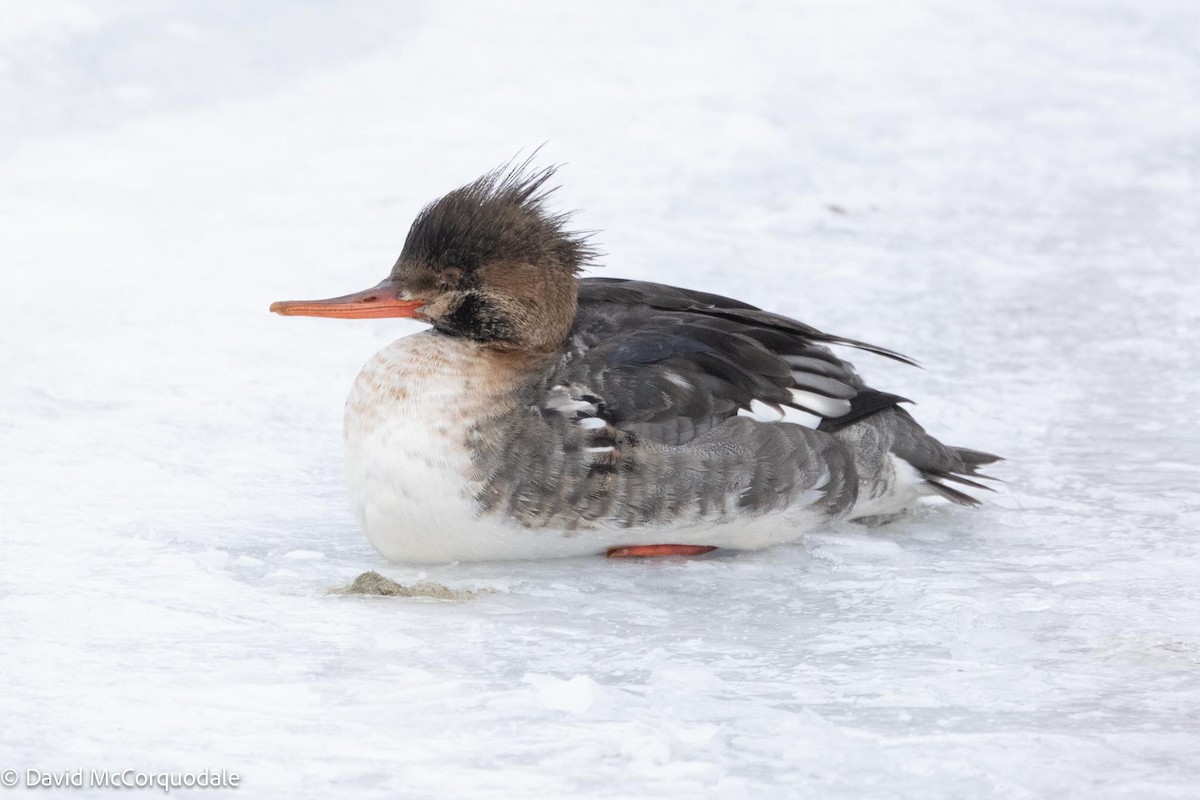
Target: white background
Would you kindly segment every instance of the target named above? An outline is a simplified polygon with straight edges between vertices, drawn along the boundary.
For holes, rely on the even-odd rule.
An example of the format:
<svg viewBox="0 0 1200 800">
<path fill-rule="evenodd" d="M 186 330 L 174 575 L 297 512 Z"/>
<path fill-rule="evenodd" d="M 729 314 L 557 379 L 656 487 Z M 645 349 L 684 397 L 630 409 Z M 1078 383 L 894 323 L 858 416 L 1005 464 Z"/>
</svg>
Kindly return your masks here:
<svg viewBox="0 0 1200 800">
<path fill-rule="evenodd" d="M 4 2 L 0 56 L 0 769 L 236 769 L 244 797 L 979 797 L 1180 798 L 1200 795 L 1200 277 L 1200 7 L 1192 0 L 808 0 L 773 4 L 268 2 Z M 1005 486 L 981 511 L 936 507 L 878 531 L 849 526 L 766 552 L 654 563 L 579 561 L 438 567 L 423 574 L 456 589 L 494 590 L 462 603 L 328 595 L 367 568 L 410 583 L 423 573 L 380 561 L 350 518 L 341 481 L 342 398 L 362 361 L 415 323 L 279 319 L 265 311 L 271 300 L 335 295 L 371 286 L 387 273 L 415 211 L 438 195 L 543 142 L 542 163 L 564 162 L 558 199 L 607 252 L 598 274 L 661 280 L 734 296 L 919 358 L 925 371 L 854 355 L 873 385 L 917 399 L 916 416 L 946 442 L 1003 453 Z"/>
</svg>

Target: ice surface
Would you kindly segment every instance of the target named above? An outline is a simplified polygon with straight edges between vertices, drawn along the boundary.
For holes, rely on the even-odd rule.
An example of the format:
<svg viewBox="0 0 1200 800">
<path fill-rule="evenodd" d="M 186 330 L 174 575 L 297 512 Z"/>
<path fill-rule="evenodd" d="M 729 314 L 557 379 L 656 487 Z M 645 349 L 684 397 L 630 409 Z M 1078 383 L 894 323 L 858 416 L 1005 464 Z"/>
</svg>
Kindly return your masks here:
<svg viewBox="0 0 1200 800">
<path fill-rule="evenodd" d="M 0 33 L 0 455 L 0 769 L 238 770 L 244 797 L 1130 797 L 1200 796 L 1200 211 L 1200 8 L 1193 0 L 826 2 L 690 5 L 602 4 L 43 2 L 7 5 Z M 432 197 L 543 141 L 543 160 L 564 162 L 561 199 L 608 252 L 600 274 L 675 282 L 735 296 L 919 358 L 926 371 L 856 355 L 872 384 L 918 400 L 917 417 L 947 442 L 1004 453 L 1005 490 L 979 512 L 937 507 L 878 530 L 850 526 L 767 552 L 657 563 L 593 560 L 413 569 L 381 562 L 350 518 L 340 477 L 340 405 L 359 364 L 412 323 L 280 319 L 265 312 L 271 300 L 339 294 L 372 285 L 388 271 L 413 214 Z M 464 602 L 330 594 L 365 571 L 484 593 Z"/>
</svg>

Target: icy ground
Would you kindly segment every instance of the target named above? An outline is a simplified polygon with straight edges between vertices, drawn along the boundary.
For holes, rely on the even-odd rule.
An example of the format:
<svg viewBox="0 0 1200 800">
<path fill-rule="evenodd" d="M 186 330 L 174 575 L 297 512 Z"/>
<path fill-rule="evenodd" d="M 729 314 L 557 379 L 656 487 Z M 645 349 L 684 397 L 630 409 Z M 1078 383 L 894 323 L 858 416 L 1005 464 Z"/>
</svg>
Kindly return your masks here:
<svg viewBox="0 0 1200 800">
<path fill-rule="evenodd" d="M 1200 796 L 1200 104 L 1200 6 L 1193 0 L 810 0 L 773 4 L 464 4 L 9 0 L 0 29 L 0 769 L 237 770 L 244 798 L 645 797 L 1179 798 Z M 385 275 L 422 203 L 542 141 L 544 161 L 564 162 L 560 200 L 607 250 L 603 274 L 671 281 L 739 297 L 919 358 L 925 371 L 855 356 L 874 384 L 918 400 L 917 417 L 948 442 L 1004 453 L 1006 488 L 978 512 L 938 507 L 878 531 L 849 527 L 768 552 L 658 563 L 558 562 L 409 568 L 380 561 L 349 517 L 340 475 L 340 406 L 356 370 L 373 351 L 417 325 L 273 318 L 268 302 L 364 289 Z M 462 601 L 329 594 L 365 570 L 482 593 Z"/>
</svg>

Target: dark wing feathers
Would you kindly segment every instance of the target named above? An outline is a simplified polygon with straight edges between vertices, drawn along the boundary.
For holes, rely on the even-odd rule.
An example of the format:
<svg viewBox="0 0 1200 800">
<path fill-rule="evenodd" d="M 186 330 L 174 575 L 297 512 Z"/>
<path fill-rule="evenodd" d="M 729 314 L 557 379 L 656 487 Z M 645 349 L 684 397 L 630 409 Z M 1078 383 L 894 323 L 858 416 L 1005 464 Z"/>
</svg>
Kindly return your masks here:
<svg viewBox="0 0 1200 800">
<path fill-rule="evenodd" d="M 653 283 L 591 277 L 580 282 L 579 309 L 566 354 L 547 377 L 542 392 L 562 385 L 578 396 L 589 395 L 601 400 L 596 414 L 616 428 L 671 444 L 682 444 L 757 402 L 779 409 L 787 405 L 821 415 L 821 410 L 853 403 L 864 386 L 849 364 L 835 357 L 823 344 L 852 342 L 727 298 Z"/>
<path fill-rule="evenodd" d="M 754 306 L 722 296 L 657 283 L 617 278 L 590 277 L 580 280 L 580 300 L 650 305 L 667 310 L 687 310 L 696 306 L 715 308 L 759 310 Z"/>
<path fill-rule="evenodd" d="M 661 310 L 690 312 L 695 314 L 738 321 L 763 331 L 764 337 L 769 330 L 796 335 L 810 343 L 816 342 L 849 346 L 915 366 L 916 362 L 903 355 L 891 350 L 848 338 L 833 336 L 793 319 L 766 311 L 745 303 L 717 295 L 689 290 L 657 283 L 611 278 L 587 278 L 580 282 L 580 302 L 638 303 Z"/>
</svg>

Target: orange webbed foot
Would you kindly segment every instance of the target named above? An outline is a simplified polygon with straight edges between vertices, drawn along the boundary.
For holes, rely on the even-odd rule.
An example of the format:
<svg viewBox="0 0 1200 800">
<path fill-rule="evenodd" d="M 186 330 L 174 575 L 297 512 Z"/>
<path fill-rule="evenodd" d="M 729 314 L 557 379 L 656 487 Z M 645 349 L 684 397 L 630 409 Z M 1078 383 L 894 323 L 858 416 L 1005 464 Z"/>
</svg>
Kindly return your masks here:
<svg viewBox="0 0 1200 800">
<path fill-rule="evenodd" d="M 652 545 L 617 547 L 607 551 L 607 558 L 640 557 L 683 556 L 694 556 L 710 552 L 718 548 L 714 546 L 665 544 Z"/>
</svg>

